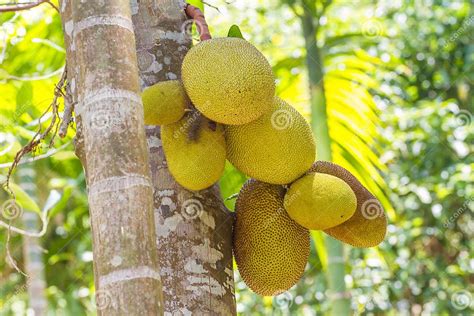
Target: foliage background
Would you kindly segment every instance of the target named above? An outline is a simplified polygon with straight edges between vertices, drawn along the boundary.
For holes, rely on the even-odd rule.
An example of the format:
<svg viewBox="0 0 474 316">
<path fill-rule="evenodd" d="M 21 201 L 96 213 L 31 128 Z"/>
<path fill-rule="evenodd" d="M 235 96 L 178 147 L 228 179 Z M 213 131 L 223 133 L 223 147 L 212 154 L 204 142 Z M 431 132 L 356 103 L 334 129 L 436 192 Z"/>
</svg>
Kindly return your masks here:
<svg viewBox="0 0 474 316">
<path fill-rule="evenodd" d="M 434 315 L 473 314 L 474 269 L 473 248 L 474 222 L 471 214 L 474 203 L 473 148 L 474 16 L 471 1 L 400 0 L 384 1 L 354 1 L 334 0 L 321 16 L 315 17 L 319 23 L 318 43 L 323 53 L 329 129 L 335 161 L 349 169 L 381 199 L 391 219 L 386 239 L 378 248 L 364 249 L 345 247 L 347 285 L 352 297 L 351 306 L 355 313 L 367 315 Z M 72 133 L 64 140 L 56 139 L 53 147 L 62 149 L 51 157 L 21 166 L 35 169 L 37 175 L 28 180 L 39 188 L 36 195 L 20 199 L 26 211 L 48 211 L 49 224 L 46 235 L 41 238 L 47 283 L 47 294 L 51 315 L 71 315 L 94 314 L 91 241 L 87 201 L 82 166 L 73 155 Z M 50 104 L 65 58 L 59 15 L 47 5 L 26 12 L 0 14 L 0 177 L 4 176 L 17 150 L 30 139 L 40 124 L 45 125 L 50 117 L 37 120 Z M 278 92 L 310 120 L 310 106 L 305 61 L 305 44 L 298 16 L 305 1 L 214 1 L 205 7 L 214 36 L 225 36 L 231 24 L 238 24 L 247 40 L 255 44 L 269 59 L 278 78 Z M 330 307 L 325 276 L 326 256 L 320 234 L 314 233 L 310 260 L 304 278 L 288 292 L 274 298 L 255 296 L 236 275 L 238 311 L 243 314 L 282 314 L 307 315 L 326 314 Z M 0 226 L 0 315 L 27 315 L 26 280 L 6 263 L 6 229 Z M 245 178 L 229 165 L 221 182 L 223 197 L 237 193 Z M 13 233 L 10 247 L 14 258 L 23 266 L 22 237 Z M 52 150 L 46 141 L 36 155 L 45 154 Z M 0 192 L 1 206 L 10 198 L 5 192 Z M 226 205 L 232 209 L 234 201 L 230 199 Z M 13 225 L 21 227 L 21 221 L 13 221 Z"/>
</svg>

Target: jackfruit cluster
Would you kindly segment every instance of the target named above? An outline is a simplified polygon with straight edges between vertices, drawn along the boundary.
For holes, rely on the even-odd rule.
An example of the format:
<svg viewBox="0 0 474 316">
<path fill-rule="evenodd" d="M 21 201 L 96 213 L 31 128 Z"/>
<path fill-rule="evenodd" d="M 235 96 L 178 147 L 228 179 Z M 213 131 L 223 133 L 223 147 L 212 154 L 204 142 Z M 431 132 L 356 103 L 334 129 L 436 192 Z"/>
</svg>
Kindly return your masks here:
<svg viewBox="0 0 474 316">
<path fill-rule="evenodd" d="M 237 198 L 233 231 L 233 253 L 243 280 L 252 290 L 261 295 L 276 295 L 291 288 L 303 275 L 310 251 L 310 230 L 320 230 L 341 241 L 356 247 L 374 247 L 384 240 L 387 226 L 386 215 L 379 201 L 347 170 L 330 162 L 316 161 L 316 147 L 311 128 L 302 115 L 286 102 L 275 95 L 275 84 L 271 67 L 263 55 L 251 44 L 241 38 L 218 38 L 201 42 L 190 50 L 183 60 L 181 81 L 176 80 L 158 83 L 143 92 L 146 125 L 161 125 L 161 141 L 169 171 L 176 181 L 186 189 L 197 191 L 211 187 L 222 175 L 227 160 L 251 179 L 244 184 Z"/>
<path fill-rule="evenodd" d="M 208 188 L 218 181 L 223 172 L 226 159 L 247 176 L 272 184 L 288 184 L 300 177 L 310 168 L 316 157 L 316 145 L 310 127 L 302 115 L 286 102 L 275 96 L 275 81 L 271 66 L 264 56 L 253 45 L 241 38 L 217 38 L 204 41 L 190 49 L 183 60 L 181 80 L 160 82 L 144 90 L 142 96 L 146 125 L 161 125 L 163 149 L 170 171 L 177 183 L 190 190 L 196 191 Z M 214 130 L 210 130 L 210 124 L 214 126 Z"/>
<path fill-rule="evenodd" d="M 349 171 L 331 162 L 317 161 L 298 179 L 287 185 L 271 184 L 252 179 L 245 184 L 239 193 L 236 204 L 233 237 L 233 249 L 236 262 L 243 280 L 256 293 L 262 295 L 276 295 L 289 289 L 297 282 L 302 275 L 308 259 L 309 245 L 307 238 L 310 230 L 321 230 L 334 238 L 356 247 L 372 247 L 378 245 L 384 238 L 387 226 L 385 213 L 380 203 Z"/>
</svg>

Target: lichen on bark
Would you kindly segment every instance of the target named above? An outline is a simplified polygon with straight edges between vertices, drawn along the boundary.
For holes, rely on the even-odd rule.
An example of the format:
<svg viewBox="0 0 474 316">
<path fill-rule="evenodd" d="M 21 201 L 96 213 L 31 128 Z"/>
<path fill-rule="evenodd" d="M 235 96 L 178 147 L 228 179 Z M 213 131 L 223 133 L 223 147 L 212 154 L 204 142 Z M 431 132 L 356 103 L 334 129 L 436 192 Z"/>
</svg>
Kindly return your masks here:
<svg viewBox="0 0 474 316">
<path fill-rule="evenodd" d="M 225 207 L 221 198 L 218 185 L 206 190 L 195 192 L 188 191 L 177 184 L 169 173 L 161 144 L 159 127 L 148 126 L 146 130 L 149 149 L 154 195 L 155 220 L 157 232 L 157 243 L 163 288 L 165 315 L 236 315 L 232 262 L 232 215 Z M 189 32 L 192 21 L 188 19 L 184 13 L 185 3 L 179 0 L 151 0 L 141 1 L 131 0 L 132 15 L 136 37 L 141 89 L 161 81 L 180 78 L 182 61 L 191 45 L 191 36 Z"/>
</svg>

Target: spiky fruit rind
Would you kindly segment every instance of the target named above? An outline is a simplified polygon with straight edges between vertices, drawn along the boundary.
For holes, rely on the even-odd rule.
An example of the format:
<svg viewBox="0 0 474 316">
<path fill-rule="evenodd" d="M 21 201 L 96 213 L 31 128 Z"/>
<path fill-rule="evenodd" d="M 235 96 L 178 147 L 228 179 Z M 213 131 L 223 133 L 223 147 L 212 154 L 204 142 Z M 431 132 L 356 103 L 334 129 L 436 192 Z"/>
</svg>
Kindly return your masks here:
<svg viewBox="0 0 474 316">
<path fill-rule="evenodd" d="M 276 96 L 272 109 L 256 120 L 248 124 L 236 126 L 226 126 L 226 135 L 228 159 L 236 168 L 250 177 L 272 184 L 289 184 L 304 174 L 312 165 L 316 157 L 316 147 L 311 128 L 302 115 L 291 106 Z"/>
<path fill-rule="evenodd" d="M 291 184 L 284 201 L 285 208 L 291 218 L 304 227 L 311 230 L 324 230 L 338 225 L 348 220 L 355 213 L 357 202 L 356 197 L 349 185 L 339 178 L 330 175 L 318 173 L 306 175 Z"/>
<path fill-rule="evenodd" d="M 182 79 L 186 90 L 196 108 L 205 116 L 214 121 L 225 124 L 236 125 L 248 123 L 258 118 L 271 107 L 275 91 L 274 78 L 271 67 L 263 55 L 251 43 L 239 38 L 217 38 L 204 41 L 193 47 L 185 56 L 182 66 Z"/>
<path fill-rule="evenodd" d="M 190 102 L 189 98 L 188 98 L 181 82 L 177 80 L 169 80 L 160 82 L 145 89 L 142 94 L 142 98 L 144 109 L 145 125 L 164 125 L 173 123 L 178 121 L 185 115 L 185 109 L 189 106 Z"/>
<path fill-rule="evenodd" d="M 205 123 L 202 124 L 198 133 L 196 140 L 190 140 L 189 135 L 189 131 L 195 119 L 195 115 L 189 114 L 179 121 L 170 125 L 166 125 L 161 128 L 161 135 L 163 148 L 170 173 L 178 183 L 187 189 L 195 191 L 206 189 L 218 181 L 224 171 L 226 157 L 224 131 L 222 125 L 217 125 L 215 130 Z"/>
<path fill-rule="evenodd" d="M 236 219 L 234 224 L 233 241 L 234 256 L 241 275 L 246 284 L 256 293 L 265 296 L 273 296 L 286 291 L 294 285 L 301 277 L 304 272 L 310 251 L 310 238 L 309 231 L 299 225 L 290 218 L 284 209 L 283 202 L 285 191 L 284 186 L 268 184 L 251 179 L 245 183 L 239 194 L 236 204 Z"/>
<path fill-rule="evenodd" d="M 355 193 L 357 200 L 357 207 L 353 216 L 345 222 L 332 228 L 325 230 L 325 232 L 336 239 L 356 247 L 374 247 L 381 243 L 385 238 L 387 227 L 387 218 L 384 210 L 379 200 L 366 189 L 354 175 L 344 168 L 334 163 L 322 161 L 317 161 L 308 172 L 313 174 L 314 172 L 332 175 L 341 179 L 347 183 Z"/>
</svg>

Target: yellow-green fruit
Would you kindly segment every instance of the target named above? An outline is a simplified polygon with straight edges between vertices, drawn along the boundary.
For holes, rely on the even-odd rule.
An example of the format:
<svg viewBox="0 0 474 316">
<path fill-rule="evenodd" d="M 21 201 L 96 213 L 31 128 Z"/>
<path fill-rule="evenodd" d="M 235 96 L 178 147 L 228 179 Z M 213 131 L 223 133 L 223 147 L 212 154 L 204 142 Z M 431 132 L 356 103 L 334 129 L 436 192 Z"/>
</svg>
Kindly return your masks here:
<svg viewBox="0 0 474 316">
<path fill-rule="evenodd" d="M 312 173 L 304 176 L 293 183 L 285 196 L 284 203 L 286 209 L 290 217 L 305 228 L 313 230 L 324 230 L 338 225 L 350 219 L 356 210 L 357 202 L 356 196 L 348 184 L 342 180 L 334 176 L 320 173 Z"/>
<path fill-rule="evenodd" d="M 189 114 L 179 121 L 169 125 L 164 125 L 161 129 L 161 135 L 163 148 L 168 166 L 171 174 L 178 183 L 187 189 L 196 191 L 208 188 L 218 181 L 224 170 L 226 158 L 224 131 L 221 125 L 216 126 L 215 130 L 205 122 L 202 123 L 198 132 L 196 140 L 190 140 L 189 133 L 195 121 L 200 118 L 194 114 Z"/>
<path fill-rule="evenodd" d="M 311 128 L 299 112 L 284 101 L 276 97 L 272 109 L 255 121 L 244 125 L 234 126 L 226 126 L 226 135 L 228 159 L 237 169 L 251 177 L 264 182 L 275 184 L 288 184 L 304 174 L 312 165 L 316 156 L 316 148 Z"/>
<path fill-rule="evenodd" d="M 246 284 L 255 292 L 261 295 L 268 296 L 276 295 L 286 291 L 290 288 L 301 278 L 307 262 L 310 250 L 310 242 L 309 231 L 293 221 L 284 210 L 283 201 L 285 190 L 283 186 L 264 183 L 252 179 L 246 182 L 240 192 L 236 204 L 236 218 L 234 223 L 233 240 L 233 249 L 236 262 L 241 275 Z"/>
<path fill-rule="evenodd" d="M 251 44 L 243 39 L 235 38 L 218 38 L 204 41 L 193 47 L 185 56 L 182 66 L 182 79 L 186 90 L 195 107 L 205 116 L 216 122 L 233 125 L 245 124 L 254 120 L 270 109 L 275 91 L 274 78 L 271 67 L 263 55 Z"/>
<path fill-rule="evenodd" d="M 384 210 L 381 204 L 376 197 L 369 192 L 359 181 L 356 177 L 352 175 L 349 171 L 342 167 L 333 163 L 324 161 L 317 161 L 308 172 L 315 173 L 328 174 L 339 178 L 347 183 L 355 193 L 357 200 L 357 207 L 356 211 L 350 219 L 339 225 L 324 231 L 331 236 L 341 241 L 349 244 L 355 247 L 373 247 L 382 242 L 385 237 L 387 228 L 387 218 Z"/>
<path fill-rule="evenodd" d="M 188 98 L 181 82 L 177 80 L 171 80 L 169 81 L 163 81 L 156 84 L 145 89 L 142 94 L 142 98 L 144 109 L 145 125 L 164 125 L 176 122 L 182 118 L 185 112 L 185 109 L 189 106 L 190 102 L 189 98 Z"/>
</svg>

